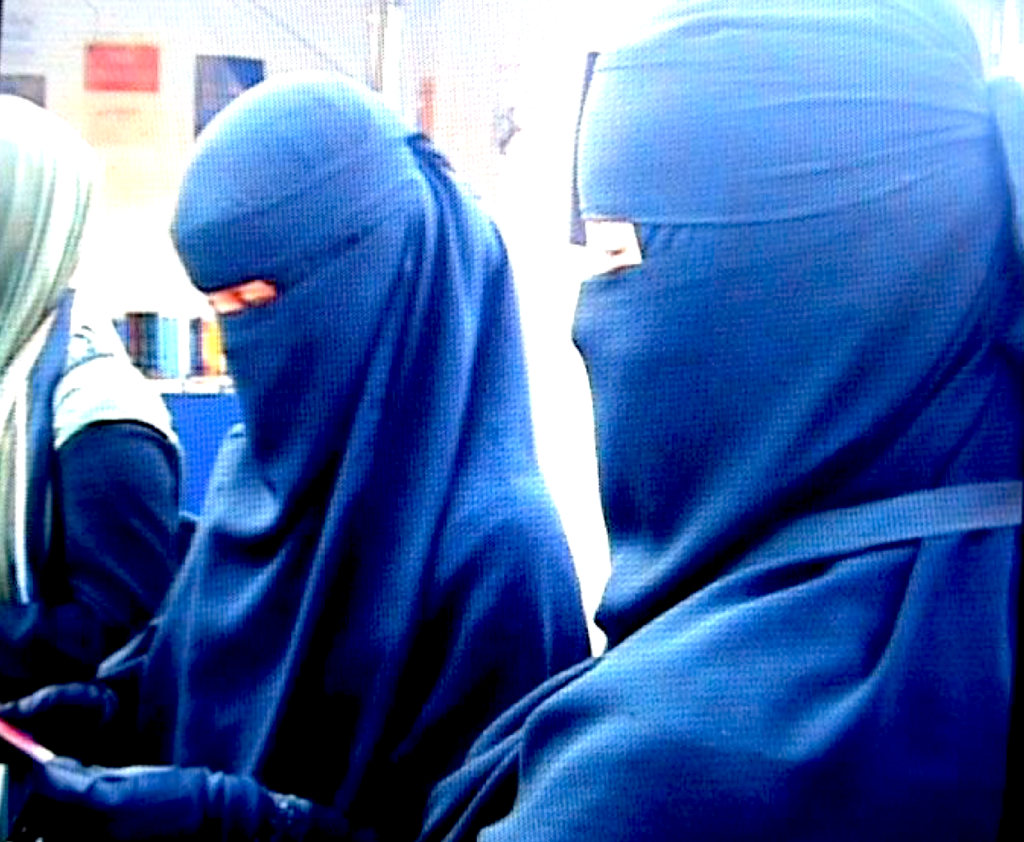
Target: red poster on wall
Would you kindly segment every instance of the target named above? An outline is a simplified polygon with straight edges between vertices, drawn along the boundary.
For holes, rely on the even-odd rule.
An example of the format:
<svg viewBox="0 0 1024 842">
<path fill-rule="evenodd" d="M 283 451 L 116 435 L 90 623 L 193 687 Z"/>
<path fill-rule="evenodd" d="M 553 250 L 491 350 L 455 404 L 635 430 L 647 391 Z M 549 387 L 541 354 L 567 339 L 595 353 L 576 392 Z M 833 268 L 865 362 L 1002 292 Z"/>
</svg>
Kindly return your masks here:
<svg viewBox="0 0 1024 842">
<path fill-rule="evenodd" d="M 85 89 L 89 91 L 124 92 L 143 92 L 154 93 L 159 91 L 159 47 L 149 44 L 93 43 L 86 46 Z"/>
</svg>

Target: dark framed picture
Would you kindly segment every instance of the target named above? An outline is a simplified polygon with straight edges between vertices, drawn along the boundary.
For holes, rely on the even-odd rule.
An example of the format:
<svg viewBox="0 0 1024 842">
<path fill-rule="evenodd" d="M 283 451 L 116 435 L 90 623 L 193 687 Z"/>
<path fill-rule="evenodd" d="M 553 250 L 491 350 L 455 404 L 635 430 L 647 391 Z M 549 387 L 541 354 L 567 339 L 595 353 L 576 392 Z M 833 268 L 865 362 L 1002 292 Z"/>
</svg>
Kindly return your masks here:
<svg viewBox="0 0 1024 842">
<path fill-rule="evenodd" d="M 215 115 L 241 93 L 264 79 L 265 71 L 264 60 L 230 55 L 200 55 L 196 57 L 195 76 L 195 101 L 194 132 L 196 137 Z"/>
<path fill-rule="evenodd" d="M 39 74 L 0 74 L 0 93 L 17 95 L 29 100 L 41 107 L 46 107 L 46 78 Z"/>
</svg>

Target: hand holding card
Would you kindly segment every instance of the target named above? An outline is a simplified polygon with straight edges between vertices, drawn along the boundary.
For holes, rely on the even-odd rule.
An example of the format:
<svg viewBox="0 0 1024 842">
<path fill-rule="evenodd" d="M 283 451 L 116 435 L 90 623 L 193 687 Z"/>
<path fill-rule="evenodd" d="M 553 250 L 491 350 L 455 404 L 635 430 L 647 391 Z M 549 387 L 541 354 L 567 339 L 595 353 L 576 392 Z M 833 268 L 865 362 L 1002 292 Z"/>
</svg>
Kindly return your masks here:
<svg viewBox="0 0 1024 842">
<path fill-rule="evenodd" d="M 117 751 L 122 745 L 113 722 L 120 706 L 116 692 L 98 682 L 59 684 L 42 688 L 31 695 L 0 706 L 0 729 L 5 725 L 15 728 L 14 740 L 20 734 L 60 755 L 75 757 L 88 764 L 123 765 Z M 11 731 L 0 730 L 0 749 L 4 748 L 4 736 Z M 18 742 L 6 740 L 19 749 Z"/>
<path fill-rule="evenodd" d="M 19 815 L 26 802 L 31 790 L 29 780 L 31 765 L 23 757 L 19 760 L 5 757 L 12 752 L 0 743 L 0 839 L 11 838 L 12 824 Z M 0 740 L 23 755 L 40 764 L 46 764 L 55 757 L 54 753 L 38 743 L 28 734 L 0 719 Z"/>
<path fill-rule="evenodd" d="M 53 752 L 38 743 L 28 734 L 0 719 L 0 737 L 6 742 L 39 763 L 46 763 L 55 756 Z"/>
</svg>

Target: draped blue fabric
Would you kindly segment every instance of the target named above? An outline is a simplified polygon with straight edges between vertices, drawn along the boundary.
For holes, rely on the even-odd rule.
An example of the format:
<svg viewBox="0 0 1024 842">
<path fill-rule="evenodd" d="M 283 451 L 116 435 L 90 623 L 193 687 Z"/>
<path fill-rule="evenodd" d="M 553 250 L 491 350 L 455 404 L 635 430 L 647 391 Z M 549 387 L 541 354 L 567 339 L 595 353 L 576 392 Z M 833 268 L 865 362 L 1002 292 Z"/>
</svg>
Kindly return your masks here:
<svg viewBox="0 0 1024 842">
<path fill-rule="evenodd" d="M 290 73 L 249 90 L 209 124 L 183 180 L 172 234 L 193 283 L 206 292 L 259 277 L 275 283 L 279 297 L 269 304 L 221 317 L 225 350 L 244 419 L 220 449 L 193 546 L 141 657 L 139 717 L 149 756 L 130 758 L 255 775 L 267 787 L 342 808 L 356 829 L 390 839 L 414 837 L 429 787 L 459 761 L 474 736 L 499 712 L 550 675 L 586 657 L 587 637 L 575 574 L 562 530 L 536 464 L 516 301 L 506 251 L 493 224 L 454 182 L 441 155 L 399 121 L 375 94 L 340 76 Z"/>
<path fill-rule="evenodd" d="M 668 4 L 652 22 L 598 59 L 581 121 L 578 174 L 582 216 L 636 222 L 643 264 L 596 277 L 581 290 L 573 335 L 592 385 L 602 498 L 611 543 L 612 574 L 597 616 L 610 641 L 606 655 L 553 680 L 506 715 L 477 743 L 463 769 L 436 788 L 424 837 L 487 840 L 992 839 L 1000 822 L 1017 629 L 1024 384 L 1019 335 L 1024 298 L 1021 256 L 1014 245 L 1011 158 L 1020 151 L 1001 143 L 973 33 L 944 0 L 857 0 L 841 3 L 692 0 Z"/>
</svg>

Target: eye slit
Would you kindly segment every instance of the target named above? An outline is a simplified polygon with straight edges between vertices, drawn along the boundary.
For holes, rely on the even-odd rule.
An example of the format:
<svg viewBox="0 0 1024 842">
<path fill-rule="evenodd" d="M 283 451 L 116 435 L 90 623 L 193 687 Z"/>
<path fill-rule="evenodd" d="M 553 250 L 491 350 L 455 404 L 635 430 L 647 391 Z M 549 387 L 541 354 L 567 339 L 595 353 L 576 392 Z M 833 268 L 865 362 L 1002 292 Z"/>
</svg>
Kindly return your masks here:
<svg viewBox="0 0 1024 842">
<path fill-rule="evenodd" d="M 230 315 L 251 308 L 265 305 L 277 298 L 277 290 L 273 282 L 261 279 L 255 279 L 209 293 L 207 299 L 211 307 L 217 315 Z"/>
<path fill-rule="evenodd" d="M 597 273 L 602 274 L 641 265 L 643 261 L 635 224 L 622 220 L 585 220 L 587 247 L 597 268 Z"/>
<path fill-rule="evenodd" d="M 207 300 L 214 312 L 219 316 L 229 315 L 241 311 L 245 306 L 243 302 L 238 299 L 233 290 L 218 290 L 207 295 Z"/>
<path fill-rule="evenodd" d="M 268 303 L 277 297 L 277 289 L 271 282 L 264 280 L 254 280 L 240 285 L 237 289 L 238 296 L 245 306 L 257 306 Z"/>
</svg>

